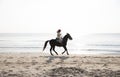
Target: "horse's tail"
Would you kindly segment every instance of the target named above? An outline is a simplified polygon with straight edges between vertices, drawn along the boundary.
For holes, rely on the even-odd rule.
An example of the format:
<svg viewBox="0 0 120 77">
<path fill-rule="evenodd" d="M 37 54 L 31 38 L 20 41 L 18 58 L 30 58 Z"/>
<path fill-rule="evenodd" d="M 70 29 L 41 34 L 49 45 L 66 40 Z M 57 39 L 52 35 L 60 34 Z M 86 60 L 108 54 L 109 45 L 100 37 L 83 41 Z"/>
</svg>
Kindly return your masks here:
<svg viewBox="0 0 120 77">
<path fill-rule="evenodd" d="M 50 41 L 48 40 L 47 40 L 44 45 L 43 50 L 44 51 L 46 47 L 48 42 Z"/>
</svg>

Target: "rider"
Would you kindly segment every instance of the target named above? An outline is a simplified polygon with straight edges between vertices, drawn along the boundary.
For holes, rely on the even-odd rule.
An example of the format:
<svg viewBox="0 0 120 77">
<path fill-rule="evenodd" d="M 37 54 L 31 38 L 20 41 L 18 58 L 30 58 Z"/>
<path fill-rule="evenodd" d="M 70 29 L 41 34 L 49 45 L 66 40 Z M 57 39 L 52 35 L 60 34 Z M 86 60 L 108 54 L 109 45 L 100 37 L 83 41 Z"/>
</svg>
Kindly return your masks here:
<svg viewBox="0 0 120 77">
<path fill-rule="evenodd" d="M 56 40 L 60 43 L 62 43 L 62 38 L 61 29 L 58 29 L 57 32 L 57 36 Z"/>
</svg>

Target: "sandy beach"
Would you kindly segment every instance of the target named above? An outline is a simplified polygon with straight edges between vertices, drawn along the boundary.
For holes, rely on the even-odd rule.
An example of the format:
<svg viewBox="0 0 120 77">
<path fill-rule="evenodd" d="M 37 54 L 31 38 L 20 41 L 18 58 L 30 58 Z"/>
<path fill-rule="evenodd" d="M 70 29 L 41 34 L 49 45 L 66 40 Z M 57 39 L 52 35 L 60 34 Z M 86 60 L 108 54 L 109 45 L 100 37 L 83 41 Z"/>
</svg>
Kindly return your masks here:
<svg viewBox="0 0 120 77">
<path fill-rule="evenodd" d="M 47 54 L 35 53 L 1 53 L 0 56 L 0 77 L 120 77 L 120 55 L 68 55 L 70 56 L 65 55 L 53 56 Z"/>
</svg>

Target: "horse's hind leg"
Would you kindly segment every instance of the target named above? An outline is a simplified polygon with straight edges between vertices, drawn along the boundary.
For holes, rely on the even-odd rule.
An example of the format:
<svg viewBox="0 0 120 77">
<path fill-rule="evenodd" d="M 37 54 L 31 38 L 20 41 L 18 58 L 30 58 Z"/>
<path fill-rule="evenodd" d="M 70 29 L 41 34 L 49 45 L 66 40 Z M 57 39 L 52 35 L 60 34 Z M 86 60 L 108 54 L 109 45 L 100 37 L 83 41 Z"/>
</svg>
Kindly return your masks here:
<svg viewBox="0 0 120 77">
<path fill-rule="evenodd" d="M 55 51 L 55 47 L 53 47 L 53 51 L 58 55 L 59 54 Z"/>
<path fill-rule="evenodd" d="M 50 51 L 50 53 L 53 57 L 52 50 L 53 48 L 51 46 Z"/>
</svg>

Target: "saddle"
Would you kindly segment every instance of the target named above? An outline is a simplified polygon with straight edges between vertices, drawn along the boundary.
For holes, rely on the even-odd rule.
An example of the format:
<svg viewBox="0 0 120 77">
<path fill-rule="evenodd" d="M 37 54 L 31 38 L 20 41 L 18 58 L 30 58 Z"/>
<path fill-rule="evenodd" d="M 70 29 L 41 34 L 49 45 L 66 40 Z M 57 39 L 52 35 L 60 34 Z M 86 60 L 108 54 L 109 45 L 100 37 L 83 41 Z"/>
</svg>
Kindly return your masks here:
<svg viewBox="0 0 120 77">
<path fill-rule="evenodd" d="M 62 38 L 60 39 L 61 38 L 56 38 L 56 41 L 61 44 L 62 44 Z"/>
</svg>

